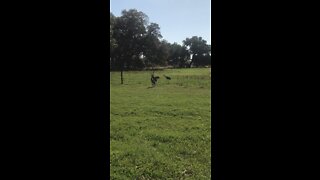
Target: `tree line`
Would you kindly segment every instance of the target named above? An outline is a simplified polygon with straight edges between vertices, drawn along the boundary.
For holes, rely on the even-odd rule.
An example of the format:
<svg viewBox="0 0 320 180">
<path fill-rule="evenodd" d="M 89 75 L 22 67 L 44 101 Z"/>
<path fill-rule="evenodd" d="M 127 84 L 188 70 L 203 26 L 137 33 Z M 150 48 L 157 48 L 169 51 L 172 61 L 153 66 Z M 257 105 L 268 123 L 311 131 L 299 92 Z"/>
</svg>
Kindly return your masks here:
<svg viewBox="0 0 320 180">
<path fill-rule="evenodd" d="M 148 16 L 144 13 L 135 9 L 130 9 L 128 10 L 123 10 L 121 16 L 117 17 L 110 13 L 110 70 L 114 70 L 121 71 L 121 75 L 126 70 L 141 70 L 149 67 L 162 66 L 170 66 L 182 68 L 195 66 L 197 67 L 202 66 L 211 65 L 211 45 L 208 45 L 206 41 L 202 37 L 194 36 L 183 40 L 182 45 L 175 43 L 171 44 L 162 37 L 159 25 L 153 22 L 149 22 Z"/>
</svg>

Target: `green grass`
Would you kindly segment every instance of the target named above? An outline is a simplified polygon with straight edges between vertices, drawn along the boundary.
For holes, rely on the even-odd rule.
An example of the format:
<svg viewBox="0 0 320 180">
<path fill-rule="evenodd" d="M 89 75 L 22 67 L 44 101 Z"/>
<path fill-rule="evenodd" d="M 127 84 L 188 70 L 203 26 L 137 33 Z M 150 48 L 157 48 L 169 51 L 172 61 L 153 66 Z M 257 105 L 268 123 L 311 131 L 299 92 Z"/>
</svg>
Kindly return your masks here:
<svg viewBox="0 0 320 180">
<path fill-rule="evenodd" d="M 110 94 L 111 98 L 110 103 L 110 130 L 110 179 L 172 179 L 211 179 L 211 100 L 210 96 L 211 92 L 211 69 L 207 68 L 191 69 L 169 69 L 155 72 L 160 78 L 156 87 L 152 88 L 150 80 L 151 72 L 149 71 L 124 72 L 124 85 L 120 84 L 120 72 L 110 72 L 111 77 L 110 82 Z M 164 79 L 163 74 L 172 77 L 171 81 Z"/>
</svg>

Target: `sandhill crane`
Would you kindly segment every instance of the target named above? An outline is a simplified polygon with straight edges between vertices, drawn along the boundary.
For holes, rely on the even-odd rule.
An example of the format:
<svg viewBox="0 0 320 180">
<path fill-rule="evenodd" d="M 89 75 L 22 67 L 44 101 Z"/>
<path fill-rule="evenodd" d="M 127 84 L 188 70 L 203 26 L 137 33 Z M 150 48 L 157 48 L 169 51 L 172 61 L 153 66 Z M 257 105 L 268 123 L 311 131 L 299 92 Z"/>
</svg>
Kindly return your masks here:
<svg viewBox="0 0 320 180">
<path fill-rule="evenodd" d="M 163 75 L 167 80 L 171 80 L 171 77 L 164 75 Z"/>
<path fill-rule="evenodd" d="M 153 74 L 151 76 L 151 81 L 153 88 L 155 86 L 157 81 L 160 77 L 158 76 L 154 76 L 154 71 Z"/>
</svg>

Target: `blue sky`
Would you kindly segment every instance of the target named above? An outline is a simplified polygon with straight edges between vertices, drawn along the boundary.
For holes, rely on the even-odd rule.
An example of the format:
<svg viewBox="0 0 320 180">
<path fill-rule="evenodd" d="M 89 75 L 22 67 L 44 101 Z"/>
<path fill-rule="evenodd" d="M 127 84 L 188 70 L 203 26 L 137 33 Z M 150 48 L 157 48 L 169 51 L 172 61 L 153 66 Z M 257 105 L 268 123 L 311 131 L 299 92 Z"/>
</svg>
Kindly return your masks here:
<svg viewBox="0 0 320 180">
<path fill-rule="evenodd" d="M 121 11 L 125 9 L 132 9 L 134 8 L 145 13 L 149 17 L 149 21 L 159 24 L 161 33 L 164 39 L 165 39 L 171 43 L 176 42 L 182 45 L 182 41 L 188 37 L 196 36 L 200 36 L 207 41 L 208 44 L 211 44 L 211 0 L 110 0 L 110 11 L 116 16 L 121 16 Z"/>
</svg>

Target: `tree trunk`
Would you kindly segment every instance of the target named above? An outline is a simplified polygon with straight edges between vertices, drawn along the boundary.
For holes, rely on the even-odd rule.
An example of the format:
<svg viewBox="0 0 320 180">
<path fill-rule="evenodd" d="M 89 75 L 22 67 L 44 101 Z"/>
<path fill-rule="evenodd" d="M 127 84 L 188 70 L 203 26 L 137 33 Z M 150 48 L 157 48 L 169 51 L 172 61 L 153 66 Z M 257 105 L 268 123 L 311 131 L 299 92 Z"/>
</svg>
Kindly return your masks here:
<svg viewBox="0 0 320 180">
<path fill-rule="evenodd" d="M 195 56 L 194 54 L 193 56 L 190 63 L 188 64 L 189 68 L 191 68 L 193 63 L 194 62 L 196 57 Z"/>
<path fill-rule="evenodd" d="M 123 84 L 123 72 L 125 67 L 125 63 L 123 57 L 121 57 L 120 71 L 121 73 L 121 84 Z"/>
<path fill-rule="evenodd" d="M 123 68 L 121 68 L 121 84 L 123 84 Z"/>
</svg>

